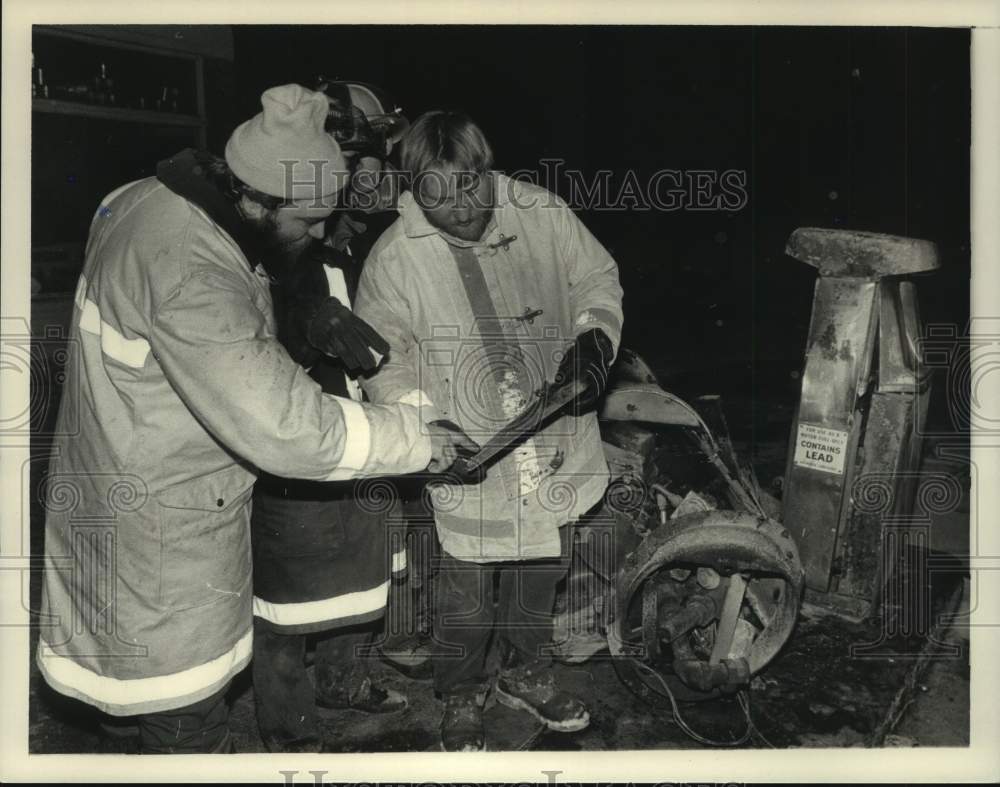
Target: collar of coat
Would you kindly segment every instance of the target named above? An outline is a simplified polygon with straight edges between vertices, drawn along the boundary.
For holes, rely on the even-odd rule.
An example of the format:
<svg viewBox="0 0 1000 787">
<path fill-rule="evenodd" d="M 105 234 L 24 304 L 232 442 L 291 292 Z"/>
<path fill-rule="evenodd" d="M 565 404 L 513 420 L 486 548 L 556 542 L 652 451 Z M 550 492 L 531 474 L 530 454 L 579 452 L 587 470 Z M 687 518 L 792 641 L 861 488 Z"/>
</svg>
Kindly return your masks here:
<svg viewBox="0 0 1000 787">
<path fill-rule="evenodd" d="M 495 209 L 481 239 L 474 241 L 460 239 L 435 227 L 429 223 L 410 190 L 405 191 L 399 198 L 397 209 L 402 218 L 404 231 L 407 237 L 414 238 L 437 234 L 450 245 L 462 247 L 471 247 L 487 245 L 490 237 L 498 229 L 497 211 L 512 201 L 511 196 L 515 181 L 497 172 L 491 172 L 494 182 L 494 193 Z"/>
<path fill-rule="evenodd" d="M 253 251 L 245 230 L 243 222 L 233 202 L 220 192 L 212 182 L 206 177 L 193 149 L 185 149 L 179 153 L 157 164 L 156 176 L 166 187 L 179 196 L 202 209 L 214 223 L 230 236 L 242 251 L 252 271 L 257 266 L 253 261 L 257 256 Z"/>
</svg>

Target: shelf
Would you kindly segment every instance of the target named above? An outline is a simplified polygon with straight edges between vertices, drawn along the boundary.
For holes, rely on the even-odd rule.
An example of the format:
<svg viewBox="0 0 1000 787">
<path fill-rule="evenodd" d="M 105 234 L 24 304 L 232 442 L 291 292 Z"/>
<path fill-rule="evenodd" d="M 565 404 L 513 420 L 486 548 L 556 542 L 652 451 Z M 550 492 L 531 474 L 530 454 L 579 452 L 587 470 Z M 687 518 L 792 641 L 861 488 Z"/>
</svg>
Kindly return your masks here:
<svg viewBox="0 0 1000 787">
<path fill-rule="evenodd" d="M 176 56 L 218 58 L 232 62 L 234 58 L 234 46 L 231 25 L 145 25 L 129 24 L 101 25 L 63 24 L 55 25 L 41 24 L 33 26 L 33 33 L 59 37 L 109 47 Z"/>
<path fill-rule="evenodd" d="M 50 114 L 67 115 L 108 120 L 161 125 L 168 125 L 199 128 L 205 125 L 202 118 L 192 115 L 89 104 L 51 99 L 33 98 L 32 103 L 32 111 Z"/>
</svg>

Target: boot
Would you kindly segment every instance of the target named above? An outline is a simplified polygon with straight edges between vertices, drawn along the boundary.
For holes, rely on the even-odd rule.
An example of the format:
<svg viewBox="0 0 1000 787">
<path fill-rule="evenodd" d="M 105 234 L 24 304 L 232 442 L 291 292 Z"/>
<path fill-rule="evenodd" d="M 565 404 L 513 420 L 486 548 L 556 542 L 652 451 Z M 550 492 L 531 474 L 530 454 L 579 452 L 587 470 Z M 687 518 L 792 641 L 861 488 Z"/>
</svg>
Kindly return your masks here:
<svg viewBox="0 0 1000 787">
<path fill-rule="evenodd" d="M 496 683 L 496 697 L 499 702 L 509 708 L 526 711 L 550 729 L 562 732 L 575 732 L 586 728 L 589 723 L 589 713 L 581 701 L 557 687 L 551 666 L 547 664 L 531 664 L 502 671 Z"/>
<path fill-rule="evenodd" d="M 445 705 L 440 727 L 442 750 L 448 752 L 477 752 L 485 750 L 485 734 L 483 724 L 483 706 L 485 702 L 485 692 L 466 691 L 447 695 L 444 697 Z"/>
</svg>

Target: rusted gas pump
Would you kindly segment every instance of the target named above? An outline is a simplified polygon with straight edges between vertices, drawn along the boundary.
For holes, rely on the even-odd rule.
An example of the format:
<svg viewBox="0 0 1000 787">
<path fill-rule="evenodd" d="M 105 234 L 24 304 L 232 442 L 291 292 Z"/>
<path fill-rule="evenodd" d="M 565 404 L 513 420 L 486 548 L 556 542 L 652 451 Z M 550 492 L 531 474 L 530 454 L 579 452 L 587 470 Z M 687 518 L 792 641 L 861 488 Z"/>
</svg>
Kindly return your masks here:
<svg viewBox="0 0 1000 787">
<path fill-rule="evenodd" d="M 796 541 L 805 573 L 807 601 L 855 619 L 863 618 L 879 598 L 889 555 L 883 520 L 901 521 L 912 507 L 921 455 L 921 437 L 930 391 L 929 373 L 921 366 L 917 345 L 921 330 L 915 285 L 904 277 L 940 267 L 936 246 L 928 241 L 872 233 L 800 227 L 789 238 L 785 253 L 818 269 L 798 412 L 793 426 L 785 482 L 782 519 Z M 877 503 L 892 499 L 892 511 Z"/>
</svg>

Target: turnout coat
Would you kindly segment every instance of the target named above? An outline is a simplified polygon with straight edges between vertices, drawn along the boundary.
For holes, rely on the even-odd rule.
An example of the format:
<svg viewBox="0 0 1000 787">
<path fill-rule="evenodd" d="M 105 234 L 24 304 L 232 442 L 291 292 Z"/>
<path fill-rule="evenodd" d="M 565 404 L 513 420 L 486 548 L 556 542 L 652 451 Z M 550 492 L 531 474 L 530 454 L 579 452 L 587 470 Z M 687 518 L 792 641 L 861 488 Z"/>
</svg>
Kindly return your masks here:
<svg viewBox="0 0 1000 787">
<path fill-rule="evenodd" d="M 276 340 L 268 276 L 247 259 L 234 209 L 201 174 L 190 150 L 160 164 L 158 176 L 124 186 L 104 199 L 93 220 L 71 325 L 68 368 L 57 422 L 46 495 L 46 554 L 37 665 L 52 688 L 120 716 L 187 706 L 221 689 L 250 659 L 252 638 L 250 501 L 257 470 L 318 481 L 420 471 L 430 462 L 430 447 L 414 407 L 370 405 L 325 394 Z"/>
<path fill-rule="evenodd" d="M 547 190 L 494 173 L 495 211 L 480 241 L 463 241 L 432 227 L 408 190 L 399 199 L 399 218 L 377 241 L 364 265 L 355 310 L 384 336 L 391 346 L 389 357 L 363 384 L 373 401 L 418 403 L 426 420 L 449 418 L 481 445 L 527 406 L 537 389 L 554 379 L 564 350 L 575 336 L 594 327 L 605 331 L 617 352 L 622 330 L 622 293 L 615 261 L 560 197 Z M 460 560 L 479 563 L 560 556 L 560 527 L 579 518 L 601 500 L 610 478 L 594 411 L 562 415 L 490 466 L 482 483 L 436 483 L 432 494 L 437 532 L 445 552 Z"/>
<path fill-rule="evenodd" d="M 267 621 L 272 629 L 288 634 L 301 634 L 368 622 L 383 617 L 387 602 L 391 575 L 406 570 L 405 526 L 395 487 L 387 478 L 332 482 L 301 481 L 263 474 L 255 487 L 252 519 L 254 574 L 254 614 Z M 304 334 L 306 316 L 331 295 L 350 309 L 355 293 L 361 260 L 352 254 L 353 248 L 364 244 L 353 239 L 339 248 L 317 244 L 272 291 L 279 339 L 290 353 L 327 392 L 362 401 L 361 387 L 338 359 L 324 355 L 310 345 Z M 341 213 L 341 228 L 347 224 L 352 232 L 363 232 L 367 227 Z M 371 224 L 374 217 L 364 217 Z"/>
</svg>

